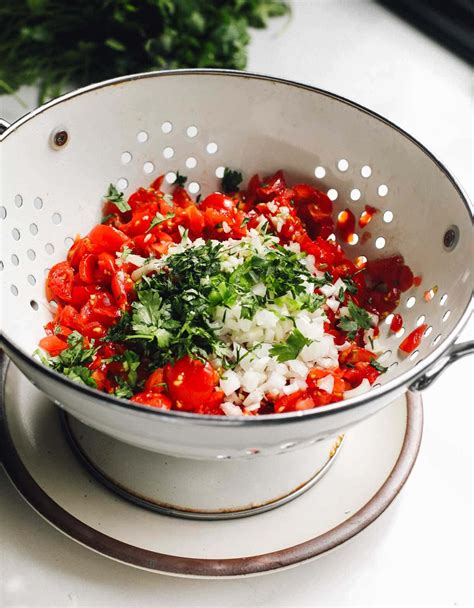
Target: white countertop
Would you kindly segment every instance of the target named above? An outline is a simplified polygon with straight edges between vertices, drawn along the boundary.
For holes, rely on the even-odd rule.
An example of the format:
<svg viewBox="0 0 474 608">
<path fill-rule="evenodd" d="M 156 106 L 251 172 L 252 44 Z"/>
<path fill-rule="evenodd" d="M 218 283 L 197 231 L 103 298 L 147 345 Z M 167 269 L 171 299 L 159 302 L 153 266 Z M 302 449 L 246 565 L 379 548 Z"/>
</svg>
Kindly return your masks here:
<svg viewBox="0 0 474 608">
<path fill-rule="evenodd" d="M 439 605 L 470 605 L 472 601 L 472 441 L 473 361 L 466 358 L 450 368 L 423 396 L 425 405 L 425 431 L 418 462 L 400 497 L 375 523 L 343 547 L 317 561 L 281 573 L 242 580 L 226 581 L 197 581 L 172 578 L 135 570 L 92 553 L 58 533 L 27 506 L 0 472 L 0 607 L 165 607 L 257 607 Z M 279 20 L 268 30 L 254 34 L 248 69 L 306 82 L 340 94 L 369 107 L 397 123 L 422 142 L 449 167 L 472 198 L 472 74 L 468 65 L 377 5 L 363 0 L 300 0 L 294 3 L 294 15 L 288 26 Z M 24 111 L 14 100 L 0 97 L 0 116 L 12 121 Z M 473 321 L 461 337 L 473 336 Z"/>
</svg>

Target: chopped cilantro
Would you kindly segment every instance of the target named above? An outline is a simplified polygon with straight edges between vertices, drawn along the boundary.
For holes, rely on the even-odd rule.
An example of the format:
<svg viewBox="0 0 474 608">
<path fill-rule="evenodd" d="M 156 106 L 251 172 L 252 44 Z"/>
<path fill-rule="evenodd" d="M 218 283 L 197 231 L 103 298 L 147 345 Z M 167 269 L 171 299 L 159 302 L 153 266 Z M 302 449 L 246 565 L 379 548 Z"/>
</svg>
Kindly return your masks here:
<svg viewBox="0 0 474 608">
<path fill-rule="evenodd" d="M 175 213 L 169 212 L 165 215 L 165 216 L 158 212 L 157 212 L 150 225 L 146 232 L 148 232 L 158 225 L 166 221 L 175 217 Z"/>
<path fill-rule="evenodd" d="M 376 369 L 378 371 L 382 373 L 384 373 L 386 372 L 388 368 L 384 366 L 374 358 L 371 358 L 370 361 L 370 365 Z"/>
<path fill-rule="evenodd" d="M 239 191 L 239 187 L 243 178 L 242 173 L 238 171 L 234 171 L 226 167 L 224 170 L 224 174 L 222 178 L 222 189 L 225 194 L 231 194 Z"/>
<path fill-rule="evenodd" d="M 345 291 L 344 287 L 341 286 L 339 290 L 339 291 L 337 299 L 338 299 L 340 303 L 343 303 L 345 298 Z"/>
<path fill-rule="evenodd" d="M 105 196 L 106 200 L 116 205 L 120 212 L 125 212 L 131 210 L 131 208 L 127 201 L 124 199 L 124 195 L 121 191 L 120 193 L 113 184 L 110 184 L 107 194 Z"/>
<path fill-rule="evenodd" d="M 298 355 L 304 346 L 311 344 L 311 340 L 307 339 L 296 327 L 284 343 L 274 345 L 270 351 L 270 355 L 276 357 L 280 363 L 290 360 L 296 359 Z"/>
<path fill-rule="evenodd" d="M 345 283 L 347 292 L 351 294 L 356 294 L 358 290 L 357 286 L 351 277 L 342 277 L 342 281 Z"/>
<path fill-rule="evenodd" d="M 180 171 L 176 171 L 176 178 L 174 184 L 176 186 L 180 187 L 184 187 L 185 184 L 187 180 L 187 176 L 182 175 L 178 172 Z"/>
<path fill-rule="evenodd" d="M 342 317 L 339 321 L 339 328 L 346 332 L 349 339 L 354 339 L 358 329 L 370 329 L 373 324 L 371 318 L 366 310 L 358 306 L 351 300 L 348 303 L 349 316 Z"/>
</svg>

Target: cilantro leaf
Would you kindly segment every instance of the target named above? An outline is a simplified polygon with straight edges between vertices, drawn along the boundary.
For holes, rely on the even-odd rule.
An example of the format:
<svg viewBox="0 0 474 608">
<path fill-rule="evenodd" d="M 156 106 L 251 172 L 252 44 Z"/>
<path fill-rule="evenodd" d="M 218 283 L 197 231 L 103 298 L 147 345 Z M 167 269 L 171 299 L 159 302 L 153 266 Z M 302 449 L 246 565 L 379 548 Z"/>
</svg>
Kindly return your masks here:
<svg viewBox="0 0 474 608">
<path fill-rule="evenodd" d="M 175 217 L 175 213 L 169 212 L 165 215 L 165 216 L 158 212 L 157 212 L 150 225 L 146 232 L 148 232 L 158 225 L 166 221 Z"/>
<path fill-rule="evenodd" d="M 341 277 L 346 286 L 346 291 L 351 294 L 356 294 L 358 290 L 356 283 L 353 281 L 352 277 Z"/>
<path fill-rule="evenodd" d="M 370 361 L 370 365 L 375 368 L 375 369 L 381 373 L 385 373 L 387 371 L 388 367 L 383 366 L 377 359 L 373 358 L 371 358 Z"/>
<path fill-rule="evenodd" d="M 304 346 L 311 344 L 312 340 L 307 339 L 296 327 L 287 339 L 286 342 L 274 345 L 270 351 L 270 355 L 276 357 L 280 363 L 290 360 L 296 359 L 298 355 Z"/>
<path fill-rule="evenodd" d="M 354 339 L 358 329 L 369 329 L 374 325 L 371 318 L 366 310 L 358 306 L 351 300 L 348 303 L 349 316 L 341 317 L 338 324 L 339 328 L 346 332 L 349 339 Z"/>
<path fill-rule="evenodd" d="M 224 174 L 222 178 L 222 189 L 224 194 L 229 194 L 237 192 L 242 181 L 243 177 L 241 172 L 234 171 L 226 167 L 224 170 Z"/>
<path fill-rule="evenodd" d="M 115 204 L 119 211 L 124 212 L 131 210 L 131 208 L 127 201 L 124 199 L 124 195 L 121 191 L 120 193 L 113 184 L 110 184 L 107 194 L 105 196 L 106 200 Z"/>
<path fill-rule="evenodd" d="M 174 186 L 180 187 L 184 187 L 185 184 L 187 180 L 187 176 L 182 175 L 178 172 L 180 171 L 176 171 L 176 178 L 174 184 Z"/>
<path fill-rule="evenodd" d="M 70 379 L 79 384 L 82 384 L 94 388 L 98 387 L 95 381 L 92 377 L 92 371 L 88 368 L 84 366 L 74 366 L 71 368 L 63 368 L 62 373 Z"/>
</svg>

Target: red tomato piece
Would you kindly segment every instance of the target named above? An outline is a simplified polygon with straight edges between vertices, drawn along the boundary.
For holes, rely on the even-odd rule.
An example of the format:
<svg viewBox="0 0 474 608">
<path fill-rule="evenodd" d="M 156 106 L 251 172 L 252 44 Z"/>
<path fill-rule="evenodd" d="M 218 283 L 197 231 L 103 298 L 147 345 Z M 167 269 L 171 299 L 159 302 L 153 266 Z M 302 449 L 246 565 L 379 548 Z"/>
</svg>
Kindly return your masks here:
<svg viewBox="0 0 474 608">
<path fill-rule="evenodd" d="M 422 340 L 424 334 L 428 326 L 427 324 L 422 324 L 410 333 L 401 343 L 399 347 L 400 350 L 408 354 L 413 352 L 420 344 Z"/>
<path fill-rule="evenodd" d="M 390 328 L 393 333 L 397 333 L 403 326 L 403 319 L 401 315 L 399 314 L 394 314 L 390 324 Z"/>
<path fill-rule="evenodd" d="M 39 345 L 42 349 L 48 352 L 53 357 L 58 355 L 64 350 L 68 348 L 68 343 L 61 339 L 56 335 L 52 335 L 44 337 L 40 340 Z"/>
<path fill-rule="evenodd" d="M 235 209 L 235 205 L 234 201 L 230 198 L 221 193 L 215 192 L 206 197 L 200 204 L 200 209 L 203 210 L 209 209 L 213 209 L 217 211 L 224 211 L 231 212 Z"/>
<path fill-rule="evenodd" d="M 288 395 L 282 395 L 275 400 L 274 408 L 276 413 L 290 412 L 315 408 L 315 403 L 312 396 L 305 390 L 300 390 Z"/>
<path fill-rule="evenodd" d="M 89 234 L 89 238 L 91 243 L 97 251 L 95 252 L 107 252 L 113 254 L 119 251 L 127 239 L 127 236 L 121 231 L 111 226 L 99 224 L 93 228 Z"/>
<path fill-rule="evenodd" d="M 130 400 L 141 405 L 145 405 L 159 409 L 170 410 L 172 406 L 171 400 L 164 394 L 153 391 L 144 391 L 134 395 Z"/>
<path fill-rule="evenodd" d="M 130 276 L 120 269 L 113 277 L 111 285 L 113 294 L 118 307 L 123 310 L 127 309 L 129 301 L 135 297 L 135 285 Z"/>
<path fill-rule="evenodd" d="M 165 387 L 164 376 L 164 372 L 163 368 L 158 368 L 152 372 L 148 378 L 145 384 L 145 391 L 153 391 L 162 392 Z"/>
<path fill-rule="evenodd" d="M 95 276 L 98 257 L 94 254 L 85 254 L 81 259 L 79 263 L 79 277 L 84 283 L 91 284 L 95 282 Z"/>
<path fill-rule="evenodd" d="M 203 363 L 197 359 L 193 359 L 189 356 L 185 356 L 173 365 L 167 364 L 164 369 L 164 378 L 168 388 L 168 392 L 174 403 L 178 409 L 188 410 L 192 410 L 199 407 L 209 399 L 218 381 L 218 374 L 209 362 Z"/>
<path fill-rule="evenodd" d="M 48 273 L 47 286 L 53 296 L 55 296 L 66 302 L 70 301 L 72 297 L 74 278 L 74 271 L 67 261 L 54 265 Z"/>
</svg>

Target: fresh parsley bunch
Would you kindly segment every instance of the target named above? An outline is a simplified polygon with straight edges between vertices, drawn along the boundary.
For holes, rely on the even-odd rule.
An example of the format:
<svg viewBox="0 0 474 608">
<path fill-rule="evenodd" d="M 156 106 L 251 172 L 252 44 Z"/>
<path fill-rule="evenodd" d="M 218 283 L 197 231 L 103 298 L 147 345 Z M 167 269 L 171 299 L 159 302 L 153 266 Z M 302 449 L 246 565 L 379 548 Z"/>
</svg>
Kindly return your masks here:
<svg viewBox="0 0 474 608">
<path fill-rule="evenodd" d="M 220 0 L 214 3 L 207 0 L 26 0 L 1 0 L 0 5 L 0 91 L 11 93 L 24 84 L 38 84 L 40 101 L 57 95 L 67 87 L 84 85 L 116 76 L 157 69 L 194 67 L 201 68 L 246 68 L 249 27 L 265 28 L 269 18 L 289 13 L 288 3 L 283 0 Z"/>
</svg>

